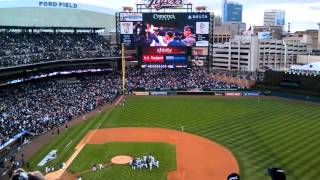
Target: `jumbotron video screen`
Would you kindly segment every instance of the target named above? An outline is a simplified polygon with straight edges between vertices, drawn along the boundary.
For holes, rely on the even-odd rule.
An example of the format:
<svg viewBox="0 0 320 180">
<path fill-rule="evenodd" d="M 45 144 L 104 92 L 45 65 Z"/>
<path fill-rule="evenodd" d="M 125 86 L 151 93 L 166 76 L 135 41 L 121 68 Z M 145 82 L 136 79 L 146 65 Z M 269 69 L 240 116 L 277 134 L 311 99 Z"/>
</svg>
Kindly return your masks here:
<svg viewBox="0 0 320 180">
<path fill-rule="evenodd" d="M 201 47 L 205 47 L 209 46 L 209 37 L 210 13 L 120 13 L 120 35 L 121 43 L 131 46 L 145 47 L 156 46 L 169 47 L 180 46 L 195 47 L 193 46 Z"/>
<path fill-rule="evenodd" d="M 128 46 L 134 46 L 141 50 L 142 54 L 141 59 L 142 68 L 183 68 L 187 67 L 189 54 L 191 48 L 208 48 L 209 44 L 209 37 L 210 13 L 120 13 L 120 41 Z"/>
</svg>

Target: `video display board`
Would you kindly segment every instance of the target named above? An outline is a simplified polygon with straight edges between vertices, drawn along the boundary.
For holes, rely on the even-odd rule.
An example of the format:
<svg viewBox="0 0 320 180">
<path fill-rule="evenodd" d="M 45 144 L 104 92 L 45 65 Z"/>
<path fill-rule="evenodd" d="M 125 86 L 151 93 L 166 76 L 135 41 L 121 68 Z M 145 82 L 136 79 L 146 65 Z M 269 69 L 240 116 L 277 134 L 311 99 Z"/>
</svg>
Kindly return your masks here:
<svg viewBox="0 0 320 180">
<path fill-rule="evenodd" d="M 142 68 L 183 68 L 187 67 L 188 59 L 188 52 L 187 48 L 183 47 L 147 47 L 142 49 Z"/>
<path fill-rule="evenodd" d="M 142 47 L 196 47 L 194 46 L 203 47 L 209 47 L 209 37 L 210 13 L 120 13 L 120 35 L 121 43 L 125 43 L 127 45 Z"/>
</svg>

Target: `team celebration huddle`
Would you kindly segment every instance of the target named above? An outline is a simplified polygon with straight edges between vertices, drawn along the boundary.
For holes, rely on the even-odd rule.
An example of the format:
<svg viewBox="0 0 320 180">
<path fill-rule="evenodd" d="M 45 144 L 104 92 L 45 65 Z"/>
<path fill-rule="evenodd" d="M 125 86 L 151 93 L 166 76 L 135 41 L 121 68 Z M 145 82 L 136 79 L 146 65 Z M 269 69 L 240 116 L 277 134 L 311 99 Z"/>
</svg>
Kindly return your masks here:
<svg viewBox="0 0 320 180">
<path fill-rule="evenodd" d="M 130 165 L 133 170 L 140 169 L 140 170 L 144 168 L 152 170 L 153 167 L 155 167 L 159 168 L 159 160 L 156 160 L 155 157 L 154 157 L 150 155 L 146 156 L 143 156 L 143 158 L 139 158 L 133 159 L 134 160 L 130 161 Z"/>
</svg>

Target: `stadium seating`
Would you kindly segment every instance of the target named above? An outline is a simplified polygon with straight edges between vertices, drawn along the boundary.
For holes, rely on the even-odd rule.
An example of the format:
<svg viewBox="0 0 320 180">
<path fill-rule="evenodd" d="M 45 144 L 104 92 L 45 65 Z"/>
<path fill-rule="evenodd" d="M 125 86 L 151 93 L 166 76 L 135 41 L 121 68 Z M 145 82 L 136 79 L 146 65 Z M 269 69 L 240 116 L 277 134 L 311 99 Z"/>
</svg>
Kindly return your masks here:
<svg viewBox="0 0 320 180">
<path fill-rule="evenodd" d="M 84 76 L 78 79 L 74 78 L 70 79 L 39 81 L 25 84 L 21 84 L 4 87 L 0 90 L 0 145 L 4 143 L 20 132 L 26 130 L 37 135 L 39 135 L 49 130 L 60 126 L 70 120 L 107 103 L 112 103 L 118 92 L 121 92 L 121 78 L 119 73 L 111 73 L 107 75 Z M 235 84 L 225 83 L 214 79 L 208 75 L 206 70 L 200 69 L 178 69 L 172 70 L 168 69 L 156 70 L 146 70 L 138 68 L 133 68 L 128 70 L 127 75 L 127 89 L 128 93 L 138 89 L 153 89 L 157 88 L 162 89 L 176 90 L 201 89 L 207 90 L 216 89 L 235 89 L 240 88 Z"/>
<path fill-rule="evenodd" d="M 75 117 L 77 117 L 98 107 L 107 103 L 112 103 L 114 99 L 119 91 L 119 81 L 116 79 L 112 79 L 105 76 L 88 76 L 80 79 L 62 80 L 56 81 L 54 80 L 46 81 L 3 88 L 1 89 L 0 98 L 0 145 L 4 143 L 18 133 L 24 130 L 26 130 L 37 135 L 39 135 L 61 125 Z"/>
<path fill-rule="evenodd" d="M 34 63 L 51 61 L 65 59 L 74 59 L 95 58 L 119 56 L 117 48 L 110 46 L 110 42 L 98 34 L 90 33 L 71 34 L 65 33 L 56 33 L 58 34 L 50 33 L 8 33 L 0 32 L 0 67 L 16 66 L 17 65 Z"/>
</svg>

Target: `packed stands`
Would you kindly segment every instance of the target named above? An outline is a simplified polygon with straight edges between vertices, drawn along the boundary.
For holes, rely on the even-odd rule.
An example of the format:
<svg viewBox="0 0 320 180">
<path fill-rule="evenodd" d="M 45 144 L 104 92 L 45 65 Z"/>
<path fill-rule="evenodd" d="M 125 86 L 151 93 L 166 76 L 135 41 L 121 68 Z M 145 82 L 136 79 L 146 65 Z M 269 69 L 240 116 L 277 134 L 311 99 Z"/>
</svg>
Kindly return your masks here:
<svg viewBox="0 0 320 180">
<path fill-rule="evenodd" d="M 103 76 L 88 76 L 79 79 L 63 80 L 53 80 L 33 83 L 23 84 L 13 87 L 9 87 L 1 89 L 0 102 L 0 141 L 2 145 L 4 143 L 9 139 L 20 132 L 26 130 L 36 135 L 39 135 L 63 124 L 68 121 L 85 113 L 93 110 L 104 104 L 112 103 L 119 91 L 119 80 L 114 78 Z"/>
<path fill-rule="evenodd" d="M 1 145 L 20 132 L 26 130 L 37 135 L 39 135 L 49 130 L 60 126 L 66 122 L 85 113 L 93 110 L 105 104 L 113 102 L 114 99 L 121 90 L 121 76 L 117 73 L 109 73 L 106 75 L 95 75 L 63 80 L 59 80 L 37 81 L 33 83 L 26 83 L 14 86 L 3 87 L 0 91 L 0 139 Z M 134 90 L 143 88 L 145 89 L 156 88 L 187 89 L 231 89 L 240 88 L 236 85 L 222 82 L 214 79 L 207 75 L 207 71 L 202 69 L 150 70 L 135 68 L 128 70 L 127 79 L 127 88 L 128 94 Z"/>
<path fill-rule="evenodd" d="M 75 34 L 67 33 L 26 33 L 0 32 L 0 67 L 16 66 L 18 65 L 52 61 L 66 59 L 77 59 L 98 58 L 120 56 L 117 48 L 112 46 L 104 37 L 94 33 L 79 33 Z"/>
</svg>

